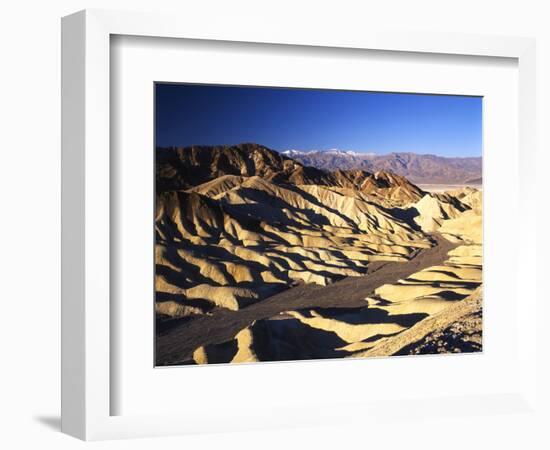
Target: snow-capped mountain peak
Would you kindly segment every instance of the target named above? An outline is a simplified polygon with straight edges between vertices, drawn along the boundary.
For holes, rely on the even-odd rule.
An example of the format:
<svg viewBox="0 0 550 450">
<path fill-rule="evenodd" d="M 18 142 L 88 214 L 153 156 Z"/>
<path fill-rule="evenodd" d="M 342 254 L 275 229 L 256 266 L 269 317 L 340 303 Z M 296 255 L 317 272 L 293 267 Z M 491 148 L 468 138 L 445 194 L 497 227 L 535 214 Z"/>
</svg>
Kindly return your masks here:
<svg viewBox="0 0 550 450">
<path fill-rule="evenodd" d="M 330 149 L 322 150 L 308 150 L 308 151 L 292 149 L 283 151 L 281 153 L 287 156 L 309 155 L 316 154 L 327 154 L 355 156 L 366 156 L 375 155 L 375 153 L 366 153 L 358 152 L 350 150 L 342 150 L 335 148 Z"/>
</svg>

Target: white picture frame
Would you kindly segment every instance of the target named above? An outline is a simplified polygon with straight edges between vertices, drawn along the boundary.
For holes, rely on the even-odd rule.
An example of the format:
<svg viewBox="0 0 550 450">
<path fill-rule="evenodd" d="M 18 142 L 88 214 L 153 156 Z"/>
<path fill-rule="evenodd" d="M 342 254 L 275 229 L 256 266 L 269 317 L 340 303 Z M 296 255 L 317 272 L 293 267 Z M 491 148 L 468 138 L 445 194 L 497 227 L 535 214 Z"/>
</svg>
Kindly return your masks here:
<svg viewBox="0 0 550 450">
<path fill-rule="evenodd" d="M 306 404 L 299 408 L 278 406 L 273 420 L 266 424 L 267 412 L 251 414 L 248 422 L 231 420 L 223 424 L 221 415 L 213 422 L 198 414 L 112 415 L 111 350 L 110 336 L 115 326 L 110 319 L 111 282 L 110 277 L 110 186 L 115 175 L 110 171 L 110 41 L 112 35 L 171 38 L 231 42 L 293 45 L 339 49 L 363 49 L 385 51 L 512 58 L 518 61 L 519 85 L 519 182 L 517 194 L 524 200 L 517 207 L 526 220 L 536 221 L 535 210 L 527 194 L 533 187 L 528 175 L 535 170 L 535 43 L 533 39 L 437 33 L 405 33 L 383 30 L 353 30 L 333 36 L 311 26 L 305 30 L 281 30 L 275 25 L 259 23 L 246 28 L 222 27 L 210 29 L 202 24 L 169 15 L 87 10 L 63 18 L 62 25 L 62 298 L 62 430 L 66 433 L 87 440 L 155 436 L 215 431 L 344 422 L 360 415 L 386 414 L 390 420 L 400 420 L 389 405 L 354 403 L 333 404 L 330 411 Z M 490 416 L 506 411 L 521 414 L 538 414 L 536 375 L 536 353 L 533 345 L 524 345 L 518 350 L 521 363 L 519 379 L 511 390 L 490 396 L 478 394 L 462 398 L 431 398 L 421 402 L 404 399 L 409 415 L 432 407 L 440 410 L 443 416 L 482 414 Z M 520 342 L 536 342 L 534 319 L 526 314 L 518 314 L 517 325 Z M 534 261 L 529 270 L 535 273 L 536 241 L 532 240 L 518 249 L 518 257 Z M 534 304 L 537 294 L 523 298 L 522 302 Z M 530 275 L 518 272 L 518 279 Z M 498 427 L 498 422 L 487 422 L 490 426 Z"/>
</svg>

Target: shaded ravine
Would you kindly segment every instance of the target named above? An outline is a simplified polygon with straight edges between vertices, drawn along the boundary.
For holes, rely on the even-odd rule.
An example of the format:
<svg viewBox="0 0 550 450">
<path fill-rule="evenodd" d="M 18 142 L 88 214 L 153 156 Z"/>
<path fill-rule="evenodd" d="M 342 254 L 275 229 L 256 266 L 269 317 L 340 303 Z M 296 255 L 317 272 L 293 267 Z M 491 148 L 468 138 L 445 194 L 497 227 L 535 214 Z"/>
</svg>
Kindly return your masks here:
<svg viewBox="0 0 550 450">
<path fill-rule="evenodd" d="M 186 321 L 170 329 L 163 334 L 156 336 L 156 365 L 177 365 L 189 360 L 198 347 L 221 343 L 233 339 L 239 331 L 251 325 L 255 321 L 270 318 L 286 311 L 314 308 L 354 308 L 366 306 L 365 298 L 382 285 L 394 283 L 428 267 L 440 265 L 447 259 L 447 253 L 459 245 L 452 243 L 439 234 L 435 233 L 431 235 L 435 243 L 434 247 L 419 250 L 414 258 L 406 262 L 376 262 L 369 265 L 367 275 L 358 277 L 348 277 L 327 286 L 312 284 L 305 284 L 287 290 L 246 307 L 238 311 L 218 310 L 207 316 L 203 316 Z"/>
</svg>

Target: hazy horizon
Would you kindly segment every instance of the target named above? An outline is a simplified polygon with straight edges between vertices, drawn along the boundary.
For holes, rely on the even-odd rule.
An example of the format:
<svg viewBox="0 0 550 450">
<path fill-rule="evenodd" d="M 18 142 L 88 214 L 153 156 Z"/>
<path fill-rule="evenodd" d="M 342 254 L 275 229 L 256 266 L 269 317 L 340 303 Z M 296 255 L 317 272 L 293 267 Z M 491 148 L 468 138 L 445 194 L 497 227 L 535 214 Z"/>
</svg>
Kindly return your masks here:
<svg viewBox="0 0 550 450">
<path fill-rule="evenodd" d="M 294 150 L 306 152 L 338 150 L 358 153 L 384 155 L 392 153 L 410 153 L 448 157 L 482 157 L 482 98 L 476 97 L 389 93 L 311 89 L 248 87 L 184 84 L 157 84 L 155 99 L 156 106 L 155 143 L 157 147 L 203 145 L 236 145 L 240 143 L 253 142 L 280 152 Z"/>
<path fill-rule="evenodd" d="M 284 155 L 287 152 L 299 152 L 304 154 L 321 152 L 325 153 L 334 152 L 348 153 L 362 155 L 370 155 L 379 156 L 395 154 L 405 154 L 409 153 L 421 156 L 433 156 L 445 158 L 482 158 L 482 155 L 463 156 L 459 155 L 455 156 L 451 155 L 441 155 L 434 153 L 429 153 L 418 151 L 406 151 L 396 150 L 381 152 L 373 150 L 367 151 L 335 148 L 321 149 L 302 149 L 292 148 L 280 150 L 264 146 Z M 233 143 L 222 143 L 206 144 L 196 143 L 181 145 L 168 145 L 156 146 L 159 148 L 168 148 L 173 147 L 177 148 L 194 147 L 199 147 L 203 146 L 207 147 L 226 146 L 237 146 L 247 144 L 254 144 L 263 145 L 262 143 L 254 142 L 237 142 Z"/>
</svg>

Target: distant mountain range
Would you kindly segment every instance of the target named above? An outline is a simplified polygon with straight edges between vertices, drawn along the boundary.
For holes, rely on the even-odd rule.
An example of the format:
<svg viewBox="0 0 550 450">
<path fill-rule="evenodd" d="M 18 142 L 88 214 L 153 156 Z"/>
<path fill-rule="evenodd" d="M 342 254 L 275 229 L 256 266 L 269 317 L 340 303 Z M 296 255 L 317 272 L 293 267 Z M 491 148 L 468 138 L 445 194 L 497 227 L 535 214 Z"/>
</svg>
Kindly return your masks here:
<svg viewBox="0 0 550 450">
<path fill-rule="evenodd" d="M 386 154 L 364 153 L 333 149 L 329 150 L 311 151 L 288 150 L 280 153 L 297 161 L 304 165 L 331 172 L 337 170 L 362 170 L 370 172 L 387 171 L 403 176 L 415 183 L 424 184 L 464 184 L 479 185 L 482 181 L 482 157 L 445 157 L 427 154 L 405 153 L 394 153 Z"/>
</svg>

